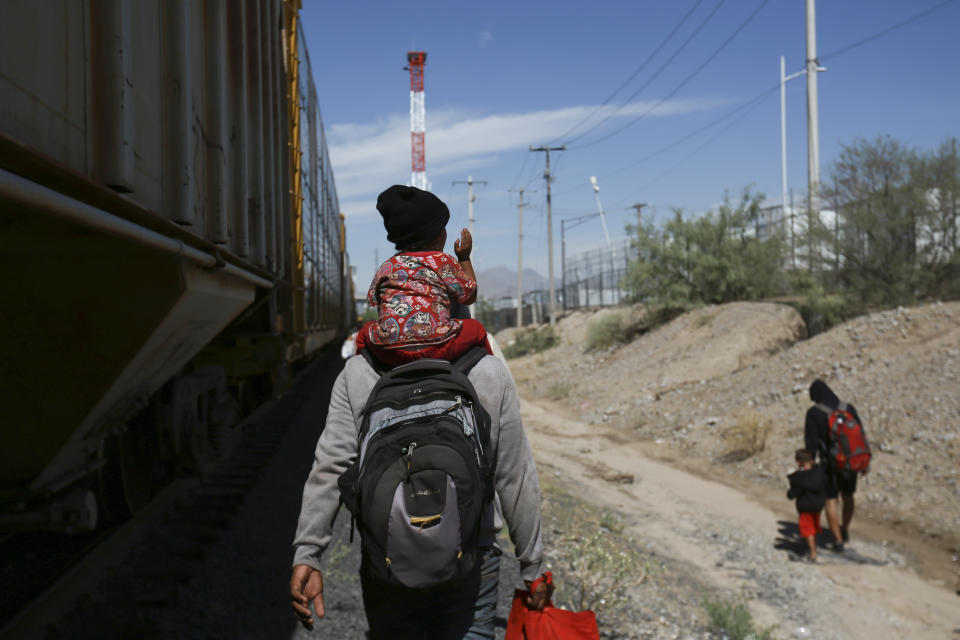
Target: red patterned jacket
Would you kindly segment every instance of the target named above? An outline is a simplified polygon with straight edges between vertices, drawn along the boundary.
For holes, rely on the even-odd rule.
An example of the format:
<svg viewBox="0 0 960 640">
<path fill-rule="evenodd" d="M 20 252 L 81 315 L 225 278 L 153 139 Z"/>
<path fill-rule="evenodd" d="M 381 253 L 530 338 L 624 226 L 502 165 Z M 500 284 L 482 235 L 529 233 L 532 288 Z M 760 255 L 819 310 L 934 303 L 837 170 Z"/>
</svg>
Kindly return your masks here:
<svg viewBox="0 0 960 640">
<path fill-rule="evenodd" d="M 466 303 L 475 297 L 477 282 L 466 277 L 455 258 L 439 251 L 412 251 L 394 255 L 379 268 L 368 291 L 368 302 L 378 310 L 378 323 L 371 327 L 368 335 L 372 344 L 389 349 L 442 344 L 454 338 L 461 331 L 462 321 L 450 317 L 451 301 Z"/>
</svg>

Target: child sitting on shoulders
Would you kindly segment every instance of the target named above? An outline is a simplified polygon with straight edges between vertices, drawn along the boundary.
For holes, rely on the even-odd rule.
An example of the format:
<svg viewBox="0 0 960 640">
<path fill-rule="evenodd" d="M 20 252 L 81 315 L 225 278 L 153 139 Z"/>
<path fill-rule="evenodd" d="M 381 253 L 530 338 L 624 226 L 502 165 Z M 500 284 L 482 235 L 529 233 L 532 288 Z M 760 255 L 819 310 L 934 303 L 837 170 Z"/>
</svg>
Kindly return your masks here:
<svg viewBox="0 0 960 640">
<path fill-rule="evenodd" d="M 454 303 L 473 304 L 477 295 L 476 277 L 470 259 L 473 238 L 465 228 L 453 245 L 457 260 L 443 252 L 447 237 L 446 226 L 450 216 L 447 206 L 433 194 L 414 187 L 395 185 L 378 195 L 377 208 L 383 218 L 388 240 L 394 243 L 399 252 L 382 264 L 374 277 L 367 295 L 368 302 L 378 310 L 378 321 L 367 322 L 357 336 L 356 352 L 364 348 L 383 364 L 395 366 L 423 358 L 433 358 L 452 361 L 477 344 L 491 352 L 483 325 L 478 320 L 454 318 L 450 310 Z"/>
<path fill-rule="evenodd" d="M 814 464 L 813 455 L 805 449 L 798 449 L 795 454 L 795 460 L 799 469 L 788 476 L 790 487 L 787 494 L 788 499 L 796 499 L 800 536 L 806 540 L 810 554 L 804 557 L 807 562 L 815 563 L 817 558 L 816 535 L 822 533 L 820 522 L 820 513 L 824 506 L 826 497 L 826 476 L 822 467 Z"/>
</svg>

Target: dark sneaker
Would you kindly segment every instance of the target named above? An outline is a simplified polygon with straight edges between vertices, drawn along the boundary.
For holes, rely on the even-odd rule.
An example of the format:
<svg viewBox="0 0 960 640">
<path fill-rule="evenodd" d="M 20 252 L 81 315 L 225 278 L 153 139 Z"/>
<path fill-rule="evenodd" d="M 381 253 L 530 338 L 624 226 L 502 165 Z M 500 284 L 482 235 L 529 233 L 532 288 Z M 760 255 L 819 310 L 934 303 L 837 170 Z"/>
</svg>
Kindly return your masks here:
<svg viewBox="0 0 960 640">
<path fill-rule="evenodd" d="M 809 564 L 817 564 L 817 558 L 809 555 L 805 555 L 802 559 L 802 562 Z"/>
<path fill-rule="evenodd" d="M 834 542 L 828 547 L 832 552 L 837 553 L 844 553 L 845 550 L 843 542 Z"/>
</svg>

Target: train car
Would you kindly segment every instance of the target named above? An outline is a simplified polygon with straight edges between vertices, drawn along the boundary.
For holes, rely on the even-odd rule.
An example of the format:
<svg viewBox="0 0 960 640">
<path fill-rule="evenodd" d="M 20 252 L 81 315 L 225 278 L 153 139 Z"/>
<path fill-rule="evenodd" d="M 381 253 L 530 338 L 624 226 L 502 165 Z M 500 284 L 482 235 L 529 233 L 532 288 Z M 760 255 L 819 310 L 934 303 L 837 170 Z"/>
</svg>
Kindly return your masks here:
<svg viewBox="0 0 960 640">
<path fill-rule="evenodd" d="M 144 506 L 164 479 L 182 473 L 205 473 L 228 451 L 239 418 L 283 387 L 293 367 L 342 335 L 353 316 L 353 292 L 343 227 L 307 50 L 298 20 L 299 0 L 4 0 L 0 5 L 0 347 L 0 530 L 90 530 L 104 514 L 120 516 Z"/>
</svg>

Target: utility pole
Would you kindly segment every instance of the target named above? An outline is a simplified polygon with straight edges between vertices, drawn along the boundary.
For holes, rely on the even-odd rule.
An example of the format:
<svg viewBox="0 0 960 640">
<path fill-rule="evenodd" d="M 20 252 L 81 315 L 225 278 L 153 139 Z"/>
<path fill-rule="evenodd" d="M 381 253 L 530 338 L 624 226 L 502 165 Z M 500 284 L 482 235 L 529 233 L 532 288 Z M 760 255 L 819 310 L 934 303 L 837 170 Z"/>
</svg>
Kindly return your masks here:
<svg viewBox="0 0 960 640">
<path fill-rule="evenodd" d="M 818 94 L 817 74 L 819 70 L 816 48 L 815 0 L 806 0 L 806 58 L 808 146 L 808 214 L 812 220 L 814 214 L 819 214 L 819 199 L 820 177 L 819 169 Z"/>
<path fill-rule="evenodd" d="M 637 217 L 638 239 L 642 228 L 642 209 L 649 205 L 646 203 L 636 203 L 630 206 L 636 209 L 637 213 Z"/>
<path fill-rule="evenodd" d="M 475 197 L 473 189 L 473 184 L 479 184 L 486 185 L 487 181 L 474 181 L 471 175 L 466 181 L 452 181 L 451 185 L 463 184 L 467 184 L 468 188 L 468 228 L 471 235 L 473 235 L 474 225 L 474 205 Z"/>
<path fill-rule="evenodd" d="M 555 283 L 554 278 L 553 252 L 552 229 L 551 191 L 550 156 L 550 151 L 565 151 L 565 144 L 558 147 L 547 147 L 543 146 L 537 147 L 530 146 L 529 151 L 534 152 L 545 152 L 545 158 L 546 162 L 545 166 L 544 177 L 546 184 L 547 223 L 548 229 L 548 263 L 549 297 L 550 325 L 555 326 L 556 316 Z"/>
<path fill-rule="evenodd" d="M 522 249 L 523 227 L 523 208 L 525 204 L 523 198 L 524 188 L 518 189 L 510 189 L 507 191 L 519 193 L 518 212 L 518 259 L 517 282 L 517 328 L 522 328 L 522 298 L 523 294 L 522 285 Z"/>
</svg>

